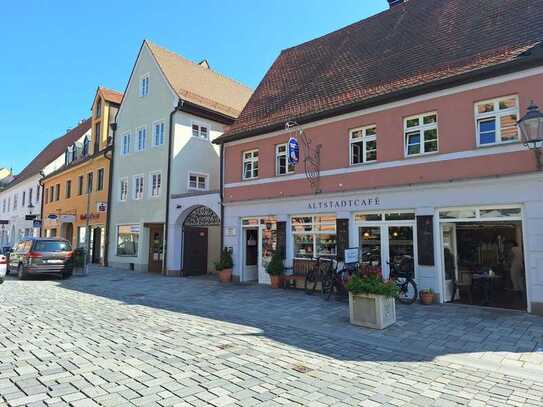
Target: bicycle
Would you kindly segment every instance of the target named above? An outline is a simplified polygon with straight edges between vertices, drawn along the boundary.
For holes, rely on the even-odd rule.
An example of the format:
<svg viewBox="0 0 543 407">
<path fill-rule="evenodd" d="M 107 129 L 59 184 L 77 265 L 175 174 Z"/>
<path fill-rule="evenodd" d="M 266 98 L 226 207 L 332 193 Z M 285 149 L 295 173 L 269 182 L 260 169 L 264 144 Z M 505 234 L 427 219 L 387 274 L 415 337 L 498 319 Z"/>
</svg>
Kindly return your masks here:
<svg viewBox="0 0 543 407">
<path fill-rule="evenodd" d="M 314 262 L 312 268 L 308 272 L 305 277 L 304 282 L 304 289 L 306 294 L 310 295 L 314 294 L 317 290 L 318 283 L 322 282 L 323 276 L 329 266 L 333 262 L 327 258 L 320 257 L 316 259 L 312 259 Z M 322 285 L 321 290 L 322 292 Z"/>
<path fill-rule="evenodd" d="M 358 269 L 358 264 L 346 264 L 336 261 L 335 264 L 332 264 L 323 277 L 322 282 L 322 294 L 327 301 L 331 299 L 332 294 L 335 294 L 336 299 L 341 299 L 346 300 L 348 297 L 348 291 L 346 287 L 347 283 L 354 273 L 356 273 Z"/>
<path fill-rule="evenodd" d="M 414 261 L 412 257 L 408 256 L 403 256 L 399 262 L 388 262 L 390 269 L 390 277 L 396 284 L 400 292 L 398 298 L 398 302 L 409 305 L 412 304 L 416 301 L 418 290 L 416 283 L 414 280 Z"/>
</svg>

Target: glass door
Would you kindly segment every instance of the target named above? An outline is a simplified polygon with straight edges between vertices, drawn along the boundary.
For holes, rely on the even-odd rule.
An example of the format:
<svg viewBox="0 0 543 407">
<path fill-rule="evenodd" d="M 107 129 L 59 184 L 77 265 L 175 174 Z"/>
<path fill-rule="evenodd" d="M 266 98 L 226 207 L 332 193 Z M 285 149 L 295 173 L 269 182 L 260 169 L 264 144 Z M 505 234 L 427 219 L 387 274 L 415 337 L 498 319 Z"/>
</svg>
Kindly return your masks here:
<svg viewBox="0 0 543 407">
<path fill-rule="evenodd" d="M 456 232 L 456 224 L 450 222 L 450 224 L 441 224 L 443 247 L 443 259 L 444 281 L 444 301 L 452 301 L 456 296 L 454 292 L 455 281 L 457 281 L 458 271 L 456 259 L 457 257 Z"/>
<path fill-rule="evenodd" d="M 259 259 L 259 284 L 270 284 L 271 280 L 269 275 L 266 270 L 268 265 L 271 261 L 273 254 L 277 248 L 277 227 L 275 221 L 267 221 L 259 227 L 260 242 Z"/>
<path fill-rule="evenodd" d="M 394 263 L 400 265 L 409 264 L 406 262 L 410 261 L 413 265 L 415 264 L 414 247 L 414 227 L 410 225 L 387 225 L 388 257 L 386 268 L 387 272 L 385 276 L 387 279 L 390 274 L 390 264 Z"/>
<path fill-rule="evenodd" d="M 381 273 L 382 269 L 382 251 L 381 228 L 380 226 L 359 227 L 360 257 L 360 264 L 363 272 L 376 272 Z"/>
</svg>

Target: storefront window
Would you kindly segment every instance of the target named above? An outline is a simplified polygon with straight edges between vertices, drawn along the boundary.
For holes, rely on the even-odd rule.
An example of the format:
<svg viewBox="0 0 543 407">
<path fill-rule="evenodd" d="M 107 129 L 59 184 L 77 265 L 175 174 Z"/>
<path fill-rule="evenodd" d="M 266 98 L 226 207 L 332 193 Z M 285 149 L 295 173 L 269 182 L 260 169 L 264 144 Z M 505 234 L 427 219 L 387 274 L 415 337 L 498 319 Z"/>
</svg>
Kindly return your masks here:
<svg viewBox="0 0 543 407">
<path fill-rule="evenodd" d="M 521 208 L 498 208 L 494 209 L 480 209 L 480 218 L 491 218 L 512 217 L 517 217 L 517 218 L 521 216 Z"/>
<path fill-rule="evenodd" d="M 382 215 L 381 213 L 378 213 L 374 214 L 359 214 L 355 215 L 355 222 L 360 222 L 381 221 L 382 219 Z"/>
<path fill-rule="evenodd" d="M 125 256 L 136 257 L 138 253 L 138 248 L 140 232 L 140 228 L 139 225 L 123 225 L 117 227 L 117 256 Z"/>
<path fill-rule="evenodd" d="M 321 256 L 336 256 L 337 252 L 336 233 L 336 219 L 335 215 L 328 215 L 324 216 L 297 216 L 292 218 L 292 229 L 294 244 L 294 256 L 298 258 L 313 258 Z"/>
</svg>

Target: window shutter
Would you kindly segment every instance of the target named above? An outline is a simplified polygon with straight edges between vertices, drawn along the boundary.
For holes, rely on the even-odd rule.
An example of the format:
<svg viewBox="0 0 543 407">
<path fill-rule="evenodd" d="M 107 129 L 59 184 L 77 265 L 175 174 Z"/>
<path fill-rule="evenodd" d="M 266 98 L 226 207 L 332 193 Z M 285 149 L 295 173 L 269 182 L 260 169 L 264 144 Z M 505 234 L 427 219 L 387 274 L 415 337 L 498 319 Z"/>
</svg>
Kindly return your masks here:
<svg viewBox="0 0 543 407">
<path fill-rule="evenodd" d="M 279 251 L 281 254 L 281 258 L 284 260 L 286 257 L 286 222 L 282 221 L 283 222 L 277 222 L 277 247 Z"/>
<path fill-rule="evenodd" d="M 337 255 L 339 259 L 344 259 L 344 254 L 345 250 L 349 245 L 349 219 L 336 219 L 337 237 Z"/>
<path fill-rule="evenodd" d="M 429 215 L 430 216 L 417 216 L 417 229 L 418 263 L 419 265 L 430 266 L 435 266 L 434 255 L 434 248 L 433 225 L 433 216 Z"/>
</svg>

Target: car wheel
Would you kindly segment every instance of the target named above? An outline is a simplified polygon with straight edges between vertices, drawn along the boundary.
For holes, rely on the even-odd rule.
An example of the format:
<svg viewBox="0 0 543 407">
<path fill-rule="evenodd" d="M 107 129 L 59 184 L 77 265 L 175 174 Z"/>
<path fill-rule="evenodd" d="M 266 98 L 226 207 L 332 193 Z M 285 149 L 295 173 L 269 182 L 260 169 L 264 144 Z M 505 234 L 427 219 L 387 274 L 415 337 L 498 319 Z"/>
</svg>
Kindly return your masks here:
<svg viewBox="0 0 543 407">
<path fill-rule="evenodd" d="M 24 272 L 24 268 L 22 264 L 18 266 L 18 279 L 20 280 L 24 280 L 26 276 L 26 273 Z"/>
</svg>

